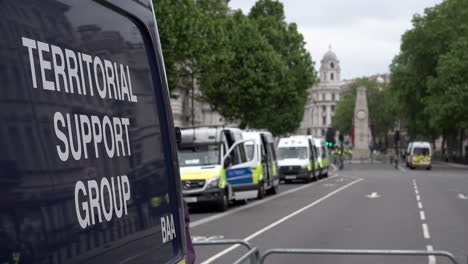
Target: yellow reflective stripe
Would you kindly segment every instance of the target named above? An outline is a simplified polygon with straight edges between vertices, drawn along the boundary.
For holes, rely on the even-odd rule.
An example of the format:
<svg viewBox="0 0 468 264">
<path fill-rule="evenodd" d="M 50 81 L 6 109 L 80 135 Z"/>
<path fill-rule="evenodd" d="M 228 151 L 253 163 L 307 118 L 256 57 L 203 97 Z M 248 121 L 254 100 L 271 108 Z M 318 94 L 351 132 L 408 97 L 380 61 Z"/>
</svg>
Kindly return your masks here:
<svg viewBox="0 0 468 264">
<path fill-rule="evenodd" d="M 312 164 L 310 160 L 309 159 L 308 165 L 307 169 L 308 167 L 308 171 L 311 171 L 312 169 Z"/>
<path fill-rule="evenodd" d="M 227 184 L 226 172 L 224 168 L 225 167 L 221 167 L 221 171 L 219 173 L 220 177 L 219 184 L 219 188 L 224 189 Z"/>
<path fill-rule="evenodd" d="M 150 201 L 151 207 L 156 208 L 154 207 L 159 207 L 162 203 L 164 199 L 160 197 L 152 197 Z"/>
<path fill-rule="evenodd" d="M 276 162 L 273 162 L 273 175 L 276 176 L 277 176 L 277 166 Z"/>
<path fill-rule="evenodd" d="M 413 155 L 412 157 L 414 162 L 430 162 L 431 160 L 430 156 L 417 155 Z"/>
<path fill-rule="evenodd" d="M 253 183 L 258 183 L 261 179 L 262 181 L 263 175 L 263 167 L 261 162 L 260 161 L 252 172 Z"/>
<path fill-rule="evenodd" d="M 177 262 L 177 264 L 186 264 L 186 260 L 184 259 L 180 260 L 182 261 Z"/>
<path fill-rule="evenodd" d="M 218 172 L 208 171 L 181 171 L 181 179 L 184 180 L 189 180 L 208 179 L 214 177 L 218 175 Z"/>
</svg>

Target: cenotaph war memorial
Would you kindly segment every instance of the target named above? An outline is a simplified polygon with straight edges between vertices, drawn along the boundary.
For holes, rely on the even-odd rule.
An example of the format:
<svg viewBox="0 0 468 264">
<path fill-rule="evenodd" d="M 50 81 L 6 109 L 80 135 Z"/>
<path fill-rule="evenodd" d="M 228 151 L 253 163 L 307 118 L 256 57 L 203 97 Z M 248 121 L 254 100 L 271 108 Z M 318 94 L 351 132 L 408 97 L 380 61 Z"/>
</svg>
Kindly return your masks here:
<svg viewBox="0 0 468 264">
<path fill-rule="evenodd" d="M 367 100 L 367 89 L 364 87 L 358 87 L 357 92 L 355 108 L 354 115 L 354 134 L 355 138 L 354 141 L 353 160 L 366 160 L 370 158 L 369 141 L 369 120 Z"/>
</svg>

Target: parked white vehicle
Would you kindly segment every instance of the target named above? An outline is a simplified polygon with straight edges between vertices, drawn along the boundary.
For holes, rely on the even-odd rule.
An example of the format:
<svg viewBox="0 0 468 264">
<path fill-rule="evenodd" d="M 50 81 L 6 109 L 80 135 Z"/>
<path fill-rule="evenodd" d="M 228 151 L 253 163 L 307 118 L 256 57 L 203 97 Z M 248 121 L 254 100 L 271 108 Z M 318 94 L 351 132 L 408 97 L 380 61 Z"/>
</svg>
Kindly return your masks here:
<svg viewBox="0 0 468 264">
<path fill-rule="evenodd" d="M 281 138 L 278 147 L 278 160 L 280 175 L 280 179 L 286 181 L 301 179 L 307 182 L 311 181 L 313 179 L 318 179 L 318 171 L 316 165 L 313 144 L 311 139 L 307 136 L 292 136 L 287 138 Z"/>
<path fill-rule="evenodd" d="M 407 161 L 407 163 L 408 167 L 412 169 L 417 168 L 425 168 L 429 170 L 431 169 L 432 165 L 431 161 L 432 153 L 432 148 L 430 143 L 428 142 L 411 142 L 408 148 Z"/>
</svg>

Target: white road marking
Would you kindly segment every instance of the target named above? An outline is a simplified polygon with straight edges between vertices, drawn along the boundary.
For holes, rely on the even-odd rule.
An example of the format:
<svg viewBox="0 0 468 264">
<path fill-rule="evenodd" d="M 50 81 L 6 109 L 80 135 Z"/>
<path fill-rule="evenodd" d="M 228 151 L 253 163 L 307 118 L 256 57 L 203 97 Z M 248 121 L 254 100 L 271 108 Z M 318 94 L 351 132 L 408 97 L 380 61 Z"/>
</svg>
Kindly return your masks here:
<svg viewBox="0 0 468 264">
<path fill-rule="evenodd" d="M 398 169 L 404 172 L 408 171 L 404 168 L 400 166 L 398 166 Z"/>
<path fill-rule="evenodd" d="M 367 198 L 372 198 L 370 199 L 374 198 L 377 198 L 382 197 L 376 192 L 371 193 L 370 195 L 366 195 Z"/>
<path fill-rule="evenodd" d="M 332 187 L 336 185 L 332 183 L 326 183 L 322 185 L 326 187 Z"/>
<path fill-rule="evenodd" d="M 468 196 L 466 196 L 463 194 L 459 193 L 457 196 L 458 198 L 464 200 L 468 199 Z"/>
<path fill-rule="evenodd" d="M 421 202 L 418 202 L 418 208 L 420 209 L 424 208 L 423 207 Z"/>
<path fill-rule="evenodd" d="M 415 189 L 416 196 L 417 195 L 419 195 L 419 193 L 417 189 Z"/>
<path fill-rule="evenodd" d="M 434 255 L 430 255 L 428 258 L 429 260 L 429 264 L 436 264 L 436 259 Z M 427 245 L 427 250 L 430 251 L 434 251 L 434 249 L 432 245 Z"/>
<path fill-rule="evenodd" d="M 219 240 L 224 238 L 224 236 L 220 235 L 215 235 L 207 237 L 205 236 L 194 236 L 192 237 L 192 241 L 204 241 L 215 240 Z"/>
<path fill-rule="evenodd" d="M 263 233 L 269 230 L 291 218 L 316 205 L 336 194 L 363 180 L 364 179 L 360 178 L 338 189 L 333 191 L 319 199 L 313 202 L 306 206 L 299 209 L 292 213 L 261 229 L 247 237 L 242 240 L 249 241 Z M 211 263 L 222 256 L 226 254 L 240 246 L 238 245 L 234 245 L 220 252 L 206 260 L 200 263 L 203 264 L 207 264 Z"/>
<path fill-rule="evenodd" d="M 424 237 L 426 239 L 430 239 L 430 235 L 428 227 L 426 223 L 423 223 L 422 226 Z"/>
<path fill-rule="evenodd" d="M 425 221 L 426 217 L 425 219 L 425 212 L 424 211 L 420 211 L 420 217 L 422 221 Z"/>
<path fill-rule="evenodd" d="M 231 215 L 238 212 L 270 201 L 284 196 L 291 193 L 299 191 L 304 189 L 318 184 L 322 182 L 320 181 L 316 181 L 316 182 L 298 187 L 295 188 L 267 198 L 250 203 L 241 207 L 236 208 L 223 213 L 217 214 L 201 219 L 194 221 L 190 223 L 190 228 L 193 228 L 224 217 Z M 325 180 L 327 181 L 338 176 L 338 174 L 335 174 Z"/>
<path fill-rule="evenodd" d="M 417 202 L 418 201 L 420 201 L 420 195 L 416 195 Z"/>
</svg>

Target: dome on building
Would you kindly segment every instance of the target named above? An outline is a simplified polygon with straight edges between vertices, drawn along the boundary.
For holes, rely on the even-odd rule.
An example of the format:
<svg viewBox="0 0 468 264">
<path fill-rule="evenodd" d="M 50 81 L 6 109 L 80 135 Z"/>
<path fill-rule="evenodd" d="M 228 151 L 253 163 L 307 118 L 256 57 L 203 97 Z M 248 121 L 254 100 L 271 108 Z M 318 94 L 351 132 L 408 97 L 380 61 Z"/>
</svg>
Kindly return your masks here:
<svg viewBox="0 0 468 264">
<path fill-rule="evenodd" d="M 325 61 L 336 60 L 334 61 L 338 60 L 336 55 L 330 48 L 324 55 L 322 60 Z"/>
</svg>

